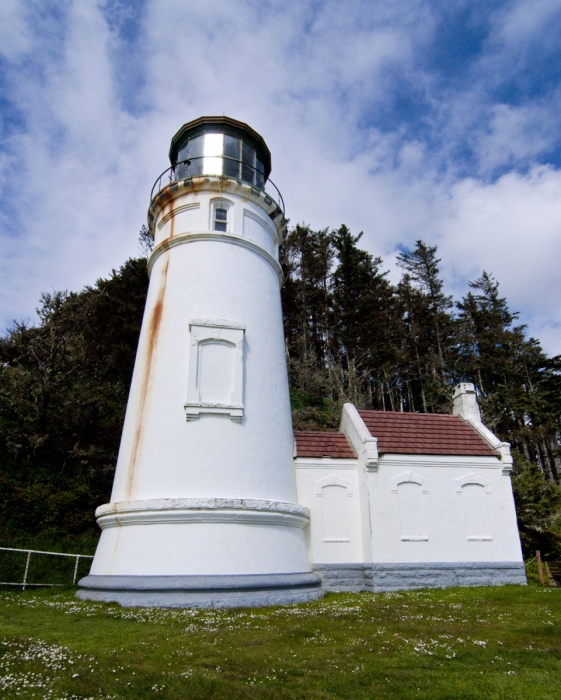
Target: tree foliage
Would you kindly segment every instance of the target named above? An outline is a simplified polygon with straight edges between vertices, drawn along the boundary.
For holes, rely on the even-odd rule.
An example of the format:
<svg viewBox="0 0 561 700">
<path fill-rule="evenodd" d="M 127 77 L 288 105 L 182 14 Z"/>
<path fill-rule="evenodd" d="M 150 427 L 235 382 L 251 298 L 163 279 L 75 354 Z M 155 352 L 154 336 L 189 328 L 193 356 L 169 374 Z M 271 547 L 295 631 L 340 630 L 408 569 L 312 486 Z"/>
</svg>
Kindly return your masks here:
<svg viewBox="0 0 561 700">
<path fill-rule="evenodd" d="M 71 533 L 79 533 L 94 526 L 92 516 L 96 506 L 106 501 L 111 487 L 147 288 L 146 260 L 129 260 L 118 272 L 77 294 L 57 293 L 43 295 L 38 313 L 40 323 L 36 327 L 17 322 L 0 342 L 0 527 L 5 537 L 20 532 L 34 533 L 38 530 Z"/>
<path fill-rule="evenodd" d="M 285 277 L 282 292 L 286 345 L 295 429 L 337 429 L 343 402 L 349 401 L 365 409 L 450 413 L 452 386 L 462 380 L 476 384 L 484 420 L 502 440 L 511 442 L 517 459 L 513 481 L 524 544 L 560 554 L 561 504 L 561 357 L 548 358 L 537 340 L 528 338 L 492 276 L 486 272 L 470 284 L 466 296 L 455 302 L 444 290 L 437 248 L 420 241 L 397 257 L 403 275 L 395 285 L 390 282 L 381 262 L 360 247 L 361 234 L 355 235 L 345 226 L 317 231 L 300 224 L 290 231 L 280 254 Z M 37 326 L 17 322 L 0 341 L 0 534 L 4 539 L 16 532 L 94 532 L 94 508 L 109 497 L 147 289 L 146 259 L 128 260 L 119 271 L 76 294 L 56 293 L 42 296 Z"/>
</svg>

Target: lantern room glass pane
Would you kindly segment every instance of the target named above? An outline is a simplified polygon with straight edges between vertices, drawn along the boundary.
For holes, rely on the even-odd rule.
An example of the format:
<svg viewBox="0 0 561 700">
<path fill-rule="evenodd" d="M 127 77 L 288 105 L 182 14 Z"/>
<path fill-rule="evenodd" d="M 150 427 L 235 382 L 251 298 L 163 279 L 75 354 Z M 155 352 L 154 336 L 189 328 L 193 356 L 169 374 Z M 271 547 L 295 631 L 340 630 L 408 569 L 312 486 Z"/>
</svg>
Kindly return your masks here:
<svg viewBox="0 0 561 700">
<path fill-rule="evenodd" d="M 244 164 L 250 165 L 254 168 L 255 162 L 255 149 L 248 144 L 244 140 L 242 150 L 242 160 Z"/>
<path fill-rule="evenodd" d="M 204 135 L 189 139 L 188 144 L 188 151 L 187 158 L 197 158 L 203 155 L 204 143 Z"/>
<path fill-rule="evenodd" d="M 182 161 L 187 160 L 188 156 L 188 142 L 185 142 L 179 150 L 178 152 L 177 161 L 178 163 Z"/>
<path fill-rule="evenodd" d="M 241 140 L 237 138 L 228 135 L 224 135 L 224 155 L 228 157 L 232 158 L 236 160 L 240 160 L 240 152 Z"/>
<path fill-rule="evenodd" d="M 203 155 L 206 157 L 217 156 L 222 156 L 224 149 L 224 134 L 220 133 L 206 133 L 204 136 L 204 151 Z"/>
<path fill-rule="evenodd" d="M 242 180 L 254 184 L 255 174 L 255 149 L 245 142 L 243 142 L 242 149 Z"/>
<path fill-rule="evenodd" d="M 203 175 L 222 175 L 222 170 L 224 143 L 224 134 L 220 133 L 219 134 L 207 133 L 204 136 L 204 147 L 203 170 Z"/>
<path fill-rule="evenodd" d="M 183 146 L 178 155 L 178 160 L 189 160 L 191 163 L 178 166 L 185 173 L 179 177 L 190 177 L 202 174 L 202 170 L 203 162 L 201 157 L 203 154 L 204 137 L 202 135 L 191 139 Z"/>
<path fill-rule="evenodd" d="M 256 164 L 255 183 L 257 187 L 263 189 L 264 185 L 264 166 L 262 162 L 256 157 Z"/>
<path fill-rule="evenodd" d="M 226 176 L 237 178 L 239 177 L 241 149 L 241 140 L 237 138 L 228 135 L 224 135 L 224 155 L 223 174 Z"/>
</svg>

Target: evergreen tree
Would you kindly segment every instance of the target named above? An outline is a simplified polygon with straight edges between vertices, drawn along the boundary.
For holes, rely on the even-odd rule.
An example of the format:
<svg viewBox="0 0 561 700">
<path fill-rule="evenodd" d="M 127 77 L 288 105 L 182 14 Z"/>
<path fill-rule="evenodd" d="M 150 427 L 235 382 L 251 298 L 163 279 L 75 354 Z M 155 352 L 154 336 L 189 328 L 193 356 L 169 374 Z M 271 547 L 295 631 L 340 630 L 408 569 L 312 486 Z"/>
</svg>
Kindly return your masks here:
<svg viewBox="0 0 561 700">
<path fill-rule="evenodd" d="M 450 412 L 450 393 L 453 379 L 450 375 L 454 365 L 455 347 L 455 324 L 451 311 L 453 304 L 451 297 L 444 294 L 439 267 L 440 259 L 436 258 L 437 248 L 428 246 L 421 240 L 417 240 L 415 250 L 398 254 L 397 263 L 405 272 L 397 290 L 402 309 L 405 333 L 402 339 L 402 350 L 407 366 L 404 373 L 408 384 L 407 409 L 428 412 Z"/>
<path fill-rule="evenodd" d="M 330 235 L 327 230 L 313 232 L 308 226 L 299 225 L 290 232 L 282 249 L 281 258 L 285 279 L 283 290 L 283 302 L 285 309 L 285 337 L 289 346 L 295 347 L 300 354 L 312 356 L 318 367 L 322 367 L 326 360 L 329 343 L 329 321 L 330 307 L 329 278 L 333 255 Z"/>
<path fill-rule="evenodd" d="M 512 442 L 514 448 L 520 450 L 527 460 L 537 463 L 548 477 L 557 481 L 561 472 L 559 442 L 561 414 L 561 402 L 555 400 L 561 385 L 559 358 L 548 359 L 535 338 L 526 339 L 524 325 L 513 325 L 518 314 L 509 310 L 507 300 L 499 295 L 499 284 L 486 271 L 481 277 L 468 285 L 472 290 L 457 305 L 460 311 L 462 358 L 462 370 L 464 377 L 477 385 L 485 420 L 501 438 Z"/>
<path fill-rule="evenodd" d="M 385 366 L 394 352 L 392 332 L 393 293 L 384 273 L 380 272 L 381 258 L 375 258 L 357 246 L 363 234 L 352 235 L 347 226 L 343 225 L 332 236 L 332 244 L 336 254 L 337 264 L 332 273 L 330 283 L 332 295 L 332 313 L 331 322 L 333 342 L 332 359 L 332 371 L 340 393 L 345 399 L 362 406 L 372 406 L 380 385 L 377 368 Z"/>
<path fill-rule="evenodd" d="M 518 524 L 523 550 L 526 557 L 533 557 L 536 550 L 540 550 L 543 557 L 557 559 L 561 558 L 561 487 L 545 479 L 542 471 L 536 464 L 530 462 L 519 454 L 515 454 L 515 463 L 512 480 Z"/>
<path fill-rule="evenodd" d="M 285 334 L 294 423 L 297 429 L 319 429 L 323 426 L 336 427 L 338 419 L 338 404 L 329 382 L 331 299 L 329 282 L 333 255 L 330 233 L 326 230 L 313 231 L 307 225 L 299 225 L 290 231 L 282 248 L 280 257 L 284 275 L 284 283 L 281 291 Z"/>
<path fill-rule="evenodd" d="M 95 528 L 94 509 L 109 497 L 147 289 L 146 260 L 129 260 L 117 273 L 78 294 L 57 293 L 43 296 L 37 328 L 19 322 L 0 342 L 0 531 L 0 535 L 51 530 L 55 532 L 76 533 Z"/>
</svg>

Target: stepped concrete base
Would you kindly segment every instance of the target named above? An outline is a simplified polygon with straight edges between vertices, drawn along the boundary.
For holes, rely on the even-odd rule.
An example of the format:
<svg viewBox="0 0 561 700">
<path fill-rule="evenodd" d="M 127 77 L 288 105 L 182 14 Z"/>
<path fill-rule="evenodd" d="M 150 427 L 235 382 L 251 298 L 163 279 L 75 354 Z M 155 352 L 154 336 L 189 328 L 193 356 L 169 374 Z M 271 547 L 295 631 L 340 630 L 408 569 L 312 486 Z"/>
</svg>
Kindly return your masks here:
<svg viewBox="0 0 561 700">
<path fill-rule="evenodd" d="M 441 588 L 455 586 L 487 586 L 511 584 L 527 585 L 526 576 L 523 562 L 471 562 L 469 563 L 425 563 L 403 564 L 372 564 L 372 576 L 371 589 L 375 591 L 381 591 L 404 590 L 426 588 Z"/>
<path fill-rule="evenodd" d="M 356 592 L 368 590 L 377 592 L 429 588 L 441 588 L 455 586 L 486 586 L 512 584 L 527 585 L 525 570 L 523 562 L 472 562 L 468 563 L 384 563 L 374 564 L 314 564 L 314 570 L 322 577 L 324 590 Z"/>
<path fill-rule="evenodd" d="M 323 595 L 320 576 L 312 573 L 294 574 L 181 576 L 113 576 L 89 575 L 79 581 L 80 590 L 76 594 L 80 599 L 110 602 L 116 602 L 124 606 L 180 608 L 187 607 L 212 607 L 216 608 L 253 607 L 307 602 L 321 599 Z"/>
<path fill-rule="evenodd" d="M 358 592 L 372 589 L 371 583 L 372 577 L 372 565 L 359 563 L 344 563 L 340 564 L 314 564 L 313 567 L 314 572 L 321 576 L 324 590 L 328 591 L 351 592 Z"/>
</svg>

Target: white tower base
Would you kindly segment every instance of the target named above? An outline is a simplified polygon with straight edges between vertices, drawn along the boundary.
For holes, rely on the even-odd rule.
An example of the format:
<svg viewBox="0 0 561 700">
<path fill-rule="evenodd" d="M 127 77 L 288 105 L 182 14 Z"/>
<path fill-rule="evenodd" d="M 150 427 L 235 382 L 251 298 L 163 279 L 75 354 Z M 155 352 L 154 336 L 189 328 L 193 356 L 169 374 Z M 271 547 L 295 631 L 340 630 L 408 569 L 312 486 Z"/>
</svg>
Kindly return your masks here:
<svg viewBox="0 0 561 700">
<path fill-rule="evenodd" d="M 212 607 L 216 608 L 257 607 L 308 602 L 322 598 L 323 594 L 320 580 L 316 574 L 265 574 L 267 575 L 165 576 L 89 576 L 80 582 L 81 589 L 76 595 L 82 599 L 107 602 L 116 602 L 123 606 L 180 608 L 187 607 Z"/>
<path fill-rule="evenodd" d="M 119 603 L 124 606 L 185 607 L 232 607 L 261 606 L 312 601 L 322 597 L 321 579 L 314 573 L 303 573 L 310 567 L 302 530 L 309 522 L 308 509 L 294 504 L 246 499 L 150 499 L 109 504 L 98 508 L 96 515 L 102 530 L 102 538 L 90 575 L 81 580 L 78 598 Z M 287 567 L 296 569 L 295 573 L 286 573 Z M 185 576 L 185 571 L 196 572 Z M 150 557 L 142 556 L 148 550 Z M 226 575 L 222 571 L 234 572 Z"/>
</svg>

